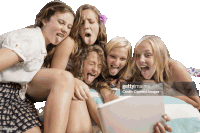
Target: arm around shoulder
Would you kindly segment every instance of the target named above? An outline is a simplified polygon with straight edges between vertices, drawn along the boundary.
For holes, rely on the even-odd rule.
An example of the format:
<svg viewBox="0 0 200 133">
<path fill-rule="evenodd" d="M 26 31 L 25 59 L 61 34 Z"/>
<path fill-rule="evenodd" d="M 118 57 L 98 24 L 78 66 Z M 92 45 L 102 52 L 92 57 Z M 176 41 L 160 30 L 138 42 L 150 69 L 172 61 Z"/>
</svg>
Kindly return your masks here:
<svg viewBox="0 0 200 133">
<path fill-rule="evenodd" d="M 61 69 L 65 70 L 66 67 L 70 56 L 74 47 L 75 43 L 75 41 L 70 37 L 68 37 L 57 46 L 56 47 L 52 61 L 51 66 L 53 68 Z"/>
</svg>

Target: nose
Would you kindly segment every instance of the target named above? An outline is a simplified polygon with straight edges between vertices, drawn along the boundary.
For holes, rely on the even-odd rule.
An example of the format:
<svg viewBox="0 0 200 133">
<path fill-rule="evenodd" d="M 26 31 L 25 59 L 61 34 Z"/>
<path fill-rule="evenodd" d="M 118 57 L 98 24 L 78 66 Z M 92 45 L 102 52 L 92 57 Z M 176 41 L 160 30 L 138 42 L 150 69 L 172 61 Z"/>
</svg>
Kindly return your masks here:
<svg viewBox="0 0 200 133">
<path fill-rule="evenodd" d="M 87 29 L 89 29 L 90 25 L 88 21 L 86 20 L 84 24 L 84 28 Z"/>
<path fill-rule="evenodd" d="M 95 65 L 93 67 L 93 71 L 96 75 L 97 70 L 98 72 L 98 67 L 99 66 Z"/>
<path fill-rule="evenodd" d="M 63 26 L 61 30 L 62 33 L 65 34 L 68 32 L 68 27 L 67 26 Z"/>
<path fill-rule="evenodd" d="M 139 59 L 140 62 L 145 62 L 145 58 L 142 54 Z"/>
<path fill-rule="evenodd" d="M 120 60 L 119 58 L 118 58 L 114 60 L 114 66 L 119 66 Z"/>
</svg>

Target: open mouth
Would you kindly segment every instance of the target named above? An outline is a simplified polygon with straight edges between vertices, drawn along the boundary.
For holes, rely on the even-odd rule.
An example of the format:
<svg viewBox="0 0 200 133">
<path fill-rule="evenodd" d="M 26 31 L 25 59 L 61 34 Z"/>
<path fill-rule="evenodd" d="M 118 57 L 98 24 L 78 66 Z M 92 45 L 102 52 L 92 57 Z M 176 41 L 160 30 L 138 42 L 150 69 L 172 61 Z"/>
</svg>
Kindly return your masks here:
<svg viewBox="0 0 200 133">
<path fill-rule="evenodd" d="M 86 44 L 90 44 L 91 42 L 91 38 L 92 38 L 90 33 L 86 33 L 85 36 L 85 42 Z"/>
<path fill-rule="evenodd" d="M 89 83 L 93 82 L 93 81 L 95 78 L 96 74 L 88 73 L 87 74 L 87 80 Z"/>
<path fill-rule="evenodd" d="M 112 65 L 111 64 L 111 68 L 115 69 L 119 69 L 119 67 L 115 67 Z"/>
<path fill-rule="evenodd" d="M 143 76 L 143 77 L 147 78 L 147 77 L 149 74 L 149 67 L 147 66 L 143 67 L 140 67 L 141 71 L 141 73 Z"/>
<path fill-rule="evenodd" d="M 91 37 L 91 34 L 90 33 L 86 33 L 85 36 L 86 37 Z"/>
<path fill-rule="evenodd" d="M 56 34 L 56 35 L 63 38 L 65 36 L 63 34 L 59 33 Z"/>
<path fill-rule="evenodd" d="M 149 70 L 149 67 L 147 66 L 145 67 L 140 67 L 142 71 L 143 70 Z"/>
<path fill-rule="evenodd" d="M 119 67 L 115 67 L 111 65 L 110 72 L 110 74 L 114 76 L 115 75 L 119 72 Z"/>
</svg>

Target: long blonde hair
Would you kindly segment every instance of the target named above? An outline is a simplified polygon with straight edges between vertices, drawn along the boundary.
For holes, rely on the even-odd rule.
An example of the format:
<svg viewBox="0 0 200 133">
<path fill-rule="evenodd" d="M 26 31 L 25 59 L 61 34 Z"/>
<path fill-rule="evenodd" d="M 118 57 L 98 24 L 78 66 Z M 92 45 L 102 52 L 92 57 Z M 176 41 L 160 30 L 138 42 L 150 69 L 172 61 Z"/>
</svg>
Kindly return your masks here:
<svg viewBox="0 0 200 133">
<path fill-rule="evenodd" d="M 136 50 L 139 45 L 144 41 L 148 42 L 151 46 L 153 51 L 154 60 L 154 64 L 156 68 L 156 70 L 153 76 L 154 80 L 157 82 L 165 82 L 170 80 L 172 74 L 170 69 L 169 62 L 171 58 L 169 52 L 166 47 L 166 46 L 163 41 L 162 41 L 160 37 L 153 35 L 145 35 L 137 42 L 135 48 L 134 47 L 133 61 L 132 68 L 133 76 L 133 80 L 137 81 L 141 81 L 145 78 L 141 75 L 141 73 L 136 64 Z"/>
<path fill-rule="evenodd" d="M 115 48 L 124 47 L 128 49 L 128 55 L 126 64 L 120 71 L 117 75 L 118 75 L 119 79 L 127 79 L 127 77 L 130 73 L 130 70 L 132 62 L 132 47 L 129 41 L 123 37 L 116 37 L 112 39 L 107 43 L 109 44 L 106 44 L 104 51 L 105 51 L 106 57 L 107 57 L 111 50 Z M 109 71 L 108 73 L 107 71 L 107 77 L 108 75 Z"/>
</svg>

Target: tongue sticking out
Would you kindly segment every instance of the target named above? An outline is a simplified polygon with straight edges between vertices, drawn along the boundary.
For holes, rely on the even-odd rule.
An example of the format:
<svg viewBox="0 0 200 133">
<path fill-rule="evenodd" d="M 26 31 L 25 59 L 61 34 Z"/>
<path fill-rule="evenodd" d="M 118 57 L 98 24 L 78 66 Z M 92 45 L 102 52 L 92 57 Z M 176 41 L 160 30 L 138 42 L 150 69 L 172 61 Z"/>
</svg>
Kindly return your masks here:
<svg viewBox="0 0 200 133">
<path fill-rule="evenodd" d="M 89 74 L 88 73 L 87 78 L 88 82 L 91 83 L 95 78 L 95 76 L 93 76 Z"/>
<path fill-rule="evenodd" d="M 112 75 L 116 75 L 118 72 L 118 68 L 111 68 L 110 71 L 111 76 Z"/>
<path fill-rule="evenodd" d="M 61 38 L 58 34 L 56 39 L 59 44 L 62 40 L 62 36 Z"/>
<path fill-rule="evenodd" d="M 91 35 L 87 35 L 86 37 L 85 35 L 85 42 L 86 44 L 90 44 L 91 42 Z"/>
<path fill-rule="evenodd" d="M 141 73 L 144 77 L 145 74 L 146 76 L 149 69 L 149 67 L 144 67 L 146 68 L 141 68 Z"/>
</svg>

